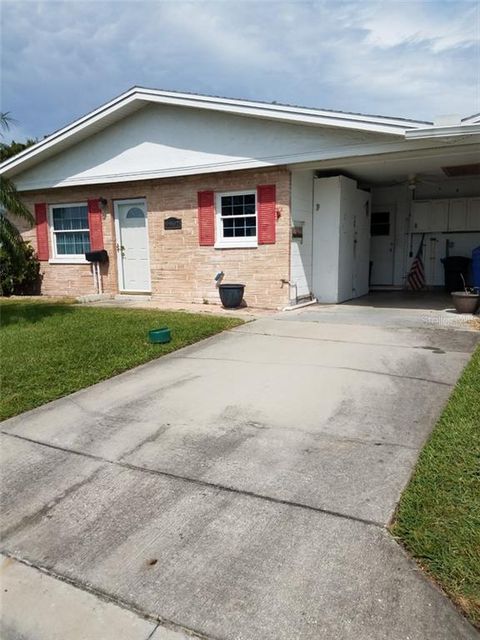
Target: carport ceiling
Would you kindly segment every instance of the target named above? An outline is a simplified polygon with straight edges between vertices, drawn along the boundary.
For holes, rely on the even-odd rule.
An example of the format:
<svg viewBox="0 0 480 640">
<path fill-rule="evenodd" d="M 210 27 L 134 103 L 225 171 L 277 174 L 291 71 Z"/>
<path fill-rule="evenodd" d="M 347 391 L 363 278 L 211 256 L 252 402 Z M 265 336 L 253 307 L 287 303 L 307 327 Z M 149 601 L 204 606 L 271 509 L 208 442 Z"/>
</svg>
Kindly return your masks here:
<svg viewBox="0 0 480 640">
<path fill-rule="evenodd" d="M 411 176 L 423 177 L 433 181 L 459 180 L 459 177 L 447 177 L 442 167 L 454 167 L 478 163 L 480 155 L 478 149 L 472 146 L 459 153 L 457 148 L 453 154 L 451 149 L 443 149 L 441 154 L 424 155 L 415 157 L 410 154 L 399 154 L 395 156 L 389 156 L 385 155 L 367 158 L 360 158 L 343 160 L 335 166 L 332 161 L 319 163 L 316 168 L 319 175 L 332 175 L 336 173 L 342 173 L 350 176 L 365 184 L 374 185 L 384 185 L 400 183 L 408 180 Z M 476 178 L 465 176 L 464 179 L 471 180 Z"/>
</svg>

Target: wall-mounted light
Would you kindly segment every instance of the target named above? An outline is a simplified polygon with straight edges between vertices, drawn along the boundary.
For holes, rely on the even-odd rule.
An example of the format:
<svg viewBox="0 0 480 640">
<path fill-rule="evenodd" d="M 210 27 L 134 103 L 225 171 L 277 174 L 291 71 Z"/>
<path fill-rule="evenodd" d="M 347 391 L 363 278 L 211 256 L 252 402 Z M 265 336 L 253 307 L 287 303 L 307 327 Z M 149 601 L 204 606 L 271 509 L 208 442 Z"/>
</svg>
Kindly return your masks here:
<svg viewBox="0 0 480 640">
<path fill-rule="evenodd" d="M 108 200 L 103 197 L 99 197 L 98 199 L 100 210 L 101 210 L 103 219 L 106 219 L 108 208 Z"/>
</svg>

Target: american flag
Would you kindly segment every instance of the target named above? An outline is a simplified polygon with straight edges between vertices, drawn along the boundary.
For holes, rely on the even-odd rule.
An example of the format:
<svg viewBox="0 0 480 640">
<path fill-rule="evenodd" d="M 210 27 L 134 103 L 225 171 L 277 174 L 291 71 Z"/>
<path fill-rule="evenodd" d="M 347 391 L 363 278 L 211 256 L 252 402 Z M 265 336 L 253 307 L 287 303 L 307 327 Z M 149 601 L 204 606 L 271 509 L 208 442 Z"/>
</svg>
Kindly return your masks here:
<svg viewBox="0 0 480 640">
<path fill-rule="evenodd" d="M 424 235 L 423 234 L 420 244 L 419 248 L 410 268 L 410 270 L 407 276 L 407 288 L 414 290 L 420 290 L 424 288 L 426 283 L 424 267 L 422 258 L 423 250 Z"/>
</svg>

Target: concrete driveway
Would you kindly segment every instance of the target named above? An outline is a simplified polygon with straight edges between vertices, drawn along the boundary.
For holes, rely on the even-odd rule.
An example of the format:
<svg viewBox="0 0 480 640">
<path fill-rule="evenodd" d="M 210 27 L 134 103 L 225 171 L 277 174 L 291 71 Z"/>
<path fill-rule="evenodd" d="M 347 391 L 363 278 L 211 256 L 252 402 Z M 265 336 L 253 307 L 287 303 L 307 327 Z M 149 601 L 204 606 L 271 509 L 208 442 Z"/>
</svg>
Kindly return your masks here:
<svg viewBox="0 0 480 640">
<path fill-rule="evenodd" d="M 214 640 L 378 640 L 474 639 L 479 636 L 435 586 L 428 581 L 385 530 L 421 448 L 479 338 L 476 332 L 443 327 L 422 310 L 373 309 L 347 305 L 285 313 L 253 322 L 3 423 L 3 578 L 7 585 L 3 638 L 168 639 L 199 637 Z"/>
</svg>

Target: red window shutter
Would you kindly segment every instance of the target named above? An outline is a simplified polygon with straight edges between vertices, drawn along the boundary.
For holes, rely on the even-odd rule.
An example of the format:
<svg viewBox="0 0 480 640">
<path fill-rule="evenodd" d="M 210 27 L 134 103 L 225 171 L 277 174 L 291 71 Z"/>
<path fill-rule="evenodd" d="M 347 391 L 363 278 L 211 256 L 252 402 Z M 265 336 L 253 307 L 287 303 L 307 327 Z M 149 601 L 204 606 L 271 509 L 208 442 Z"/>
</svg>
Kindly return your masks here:
<svg viewBox="0 0 480 640">
<path fill-rule="evenodd" d="M 258 229 L 258 244 L 274 244 L 276 240 L 276 189 L 275 185 L 263 185 L 257 187 L 257 207 Z"/>
<path fill-rule="evenodd" d="M 199 237 L 199 244 L 202 246 L 213 246 L 215 242 L 215 222 L 214 199 L 214 191 L 204 191 L 202 192 L 198 192 L 198 215 Z"/>
<path fill-rule="evenodd" d="M 103 229 L 102 214 L 99 199 L 90 199 L 88 202 L 88 220 L 90 235 L 90 251 L 96 251 L 104 249 L 103 234 Z"/>
<path fill-rule="evenodd" d="M 36 203 L 34 207 L 35 213 L 36 232 L 37 244 L 37 256 L 39 261 L 48 261 L 49 257 L 48 229 L 47 214 L 47 207 L 46 203 Z"/>
</svg>

